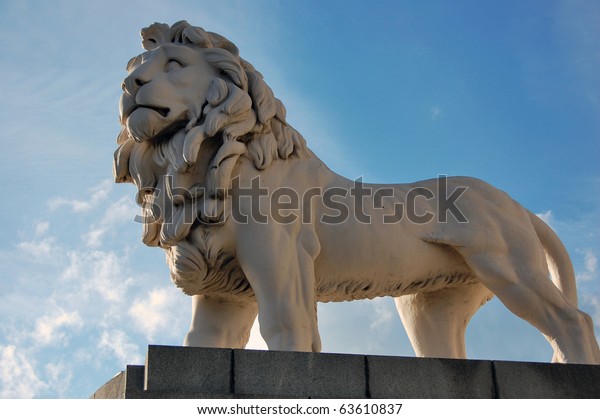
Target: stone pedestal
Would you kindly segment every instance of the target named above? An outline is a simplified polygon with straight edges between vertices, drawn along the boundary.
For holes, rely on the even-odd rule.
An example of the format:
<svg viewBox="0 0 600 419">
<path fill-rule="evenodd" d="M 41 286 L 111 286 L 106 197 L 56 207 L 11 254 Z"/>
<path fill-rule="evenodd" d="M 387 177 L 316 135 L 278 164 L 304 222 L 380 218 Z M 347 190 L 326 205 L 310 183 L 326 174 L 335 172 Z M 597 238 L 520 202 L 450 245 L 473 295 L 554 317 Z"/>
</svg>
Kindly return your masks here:
<svg viewBox="0 0 600 419">
<path fill-rule="evenodd" d="M 423 398 L 600 398 L 600 366 L 493 361 L 459 360 L 317 353 L 262 351 L 159 346 L 149 346 L 145 366 L 129 366 L 95 392 L 92 398 L 335 398 L 343 399 L 364 398 L 389 398 L 400 399 Z"/>
</svg>

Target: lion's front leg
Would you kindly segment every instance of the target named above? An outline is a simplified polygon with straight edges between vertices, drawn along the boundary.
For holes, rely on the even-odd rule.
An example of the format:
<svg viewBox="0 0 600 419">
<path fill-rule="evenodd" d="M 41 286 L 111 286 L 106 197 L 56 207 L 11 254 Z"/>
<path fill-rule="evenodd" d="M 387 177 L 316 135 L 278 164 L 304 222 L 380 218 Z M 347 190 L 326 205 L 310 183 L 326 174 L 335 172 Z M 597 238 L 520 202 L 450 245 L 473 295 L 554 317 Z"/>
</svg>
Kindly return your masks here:
<svg viewBox="0 0 600 419">
<path fill-rule="evenodd" d="M 230 301 L 219 298 L 200 295 L 192 296 L 192 320 L 190 329 L 184 340 L 184 346 L 228 348 L 244 348 L 248 342 L 250 331 L 257 314 L 257 306 L 255 301 Z"/>
<path fill-rule="evenodd" d="M 270 350 L 318 352 L 322 349 L 317 323 L 314 264 L 315 248 L 310 245 L 310 231 L 293 234 L 281 225 L 276 224 L 246 225 L 238 238 L 238 260 L 256 295 L 258 306 L 260 331 Z"/>
</svg>

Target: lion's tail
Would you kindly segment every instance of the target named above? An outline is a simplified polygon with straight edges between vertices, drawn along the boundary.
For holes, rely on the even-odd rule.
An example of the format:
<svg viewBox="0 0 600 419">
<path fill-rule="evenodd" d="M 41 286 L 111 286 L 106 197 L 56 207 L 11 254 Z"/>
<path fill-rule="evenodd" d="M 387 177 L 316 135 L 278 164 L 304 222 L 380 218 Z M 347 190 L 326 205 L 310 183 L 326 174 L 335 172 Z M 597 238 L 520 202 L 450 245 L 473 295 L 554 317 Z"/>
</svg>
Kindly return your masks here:
<svg viewBox="0 0 600 419">
<path fill-rule="evenodd" d="M 529 216 L 538 237 L 545 250 L 549 269 L 551 274 L 552 280 L 555 285 L 563 294 L 574 307 L 578 307 L 578 300 L 576 286 L 575 272 L 570 258 L 566 249 L 560 239 L 550 227 L 542 220 L 534 214 L 529 211 Z"/>
</svg>

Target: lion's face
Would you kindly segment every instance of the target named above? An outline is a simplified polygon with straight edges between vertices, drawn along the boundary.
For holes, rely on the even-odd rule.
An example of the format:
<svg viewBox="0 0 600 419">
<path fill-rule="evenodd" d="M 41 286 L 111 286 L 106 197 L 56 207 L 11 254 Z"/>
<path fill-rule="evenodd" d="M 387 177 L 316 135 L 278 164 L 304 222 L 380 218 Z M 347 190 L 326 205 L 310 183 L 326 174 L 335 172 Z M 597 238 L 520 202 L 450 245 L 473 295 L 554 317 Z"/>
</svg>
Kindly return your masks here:
<svg viewBox="0 0 600 419">
<path fill-rule="evenodd" d="M 190 112 L 200 115 L 201 111 L 197 106 L 205 103 L 210 83 L 217 75 L 217 71 L 205 60 L 204 49 L 184 45 L 164 44 L 137 57 L 129 64 L 129 74 L 125 79 L 122 86 L 124 91 L 120 103 L 120 114 L 121 122 L 136 141 L 141 142 L 170 133 L 184 126 L 190 117 Z"/>
</svg>

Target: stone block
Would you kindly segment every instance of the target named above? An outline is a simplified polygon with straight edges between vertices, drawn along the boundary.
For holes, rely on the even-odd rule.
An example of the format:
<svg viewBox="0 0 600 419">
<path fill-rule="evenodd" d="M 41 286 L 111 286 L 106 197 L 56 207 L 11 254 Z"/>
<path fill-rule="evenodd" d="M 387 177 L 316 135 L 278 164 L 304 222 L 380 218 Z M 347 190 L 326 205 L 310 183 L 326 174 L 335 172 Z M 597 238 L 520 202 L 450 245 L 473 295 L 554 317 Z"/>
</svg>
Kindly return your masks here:
<svg viewBox="0 0 600 419">
<path fill-rule="evenodd" d="M 364 355 L 353 355 L 317 353 L 234 350 L 234 392 L 236 396 L 261 396 L 273 398 L 281 397 L 298 398 L 366 398 L 366 380 Z"/>
<path fill-rule="evenodd" d="M 121 399 L 126 398 L 125 385 L 126 373 L 123 371 L 121 371 L 114 376 L 114 377 L 99 388 L 90 398 L 93 399 Z"/>
<path fill-rule="evenodd" d="M 145 378 L 145 367 L 141 365 L 127 365 L 125 372 L 125 398 L 134 399 L 145 398 L 144 386 Z"/>
<path fill-rule="evenodd" d="M 600 398 L 600 365 L 557 364 L 512 362 L 504 361 L 495 361 L 494 366 L 499 398 L 517 398 L 521 399 L 534 398 Z"/>
<path fill-rule="evenodd" d="M 492 363 L 488 361 L 456 360 L 448 359 L 394 357 L 382 356 L 366 356 L 368 376 L 369 396 L 373 398 L 393 398 L 397 399 L 414 398 L 495 398 L 495 389 L 492 371 Z"/>
<path fill-rule="evenodd" d="M 230 394 L 232 386 L 232 351 L 228 349 L 158 346 L 150 345 L 148 351 L 145 368 L 145 377 L 144 390 L 152 392 L 176 391 L 182 393 L 205 393 Z"/>
</svg>

